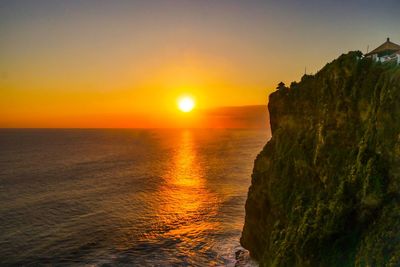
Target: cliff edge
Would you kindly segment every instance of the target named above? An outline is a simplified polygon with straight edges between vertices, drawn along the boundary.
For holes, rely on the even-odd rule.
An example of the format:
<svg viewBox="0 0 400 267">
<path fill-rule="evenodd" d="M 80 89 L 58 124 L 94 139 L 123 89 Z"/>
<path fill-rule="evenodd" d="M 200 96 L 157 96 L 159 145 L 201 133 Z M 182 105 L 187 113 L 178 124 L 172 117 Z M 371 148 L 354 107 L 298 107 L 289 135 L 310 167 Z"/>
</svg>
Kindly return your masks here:
<svg viewBox="0 0 400 267">
<path fill-rule="evenodd" d="M 255 160 L 252 181 L 247 197 L 245 224 L 240 242 L 262 266 L 400 266 L 400 67 L 390 63 L 384 64 L 361 58 L 361 52 L 350 52 L 328 64 L 314 76 L 305 75 L 301 81 L 271 94 L 269 98 L 269 107 L 272 137 Z"/>
</svg>

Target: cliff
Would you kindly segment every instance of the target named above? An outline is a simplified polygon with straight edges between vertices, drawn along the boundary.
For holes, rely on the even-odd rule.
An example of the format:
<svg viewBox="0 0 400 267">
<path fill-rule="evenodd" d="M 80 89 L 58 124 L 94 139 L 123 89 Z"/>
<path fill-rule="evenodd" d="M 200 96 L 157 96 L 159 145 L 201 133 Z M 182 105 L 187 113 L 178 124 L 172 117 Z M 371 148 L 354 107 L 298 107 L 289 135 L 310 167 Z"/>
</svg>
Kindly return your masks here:
<svg viewBox="0 0 400 267">
<path fill-rule="evenodd" d="M 299 83 L 294 83 L 288 88 L 272 93 L 269 98 L 269 107 L 272 138 L 256 158 L 246 205 L 246 216 L 241 243 L 262 266 L 400 266 L 400 68 L 394 65 L 375 63 L 367 59 L 360 59 L 361 52 L 351 52 L 328 64 L 314 76 L 305 75 Z"/>
</svg>

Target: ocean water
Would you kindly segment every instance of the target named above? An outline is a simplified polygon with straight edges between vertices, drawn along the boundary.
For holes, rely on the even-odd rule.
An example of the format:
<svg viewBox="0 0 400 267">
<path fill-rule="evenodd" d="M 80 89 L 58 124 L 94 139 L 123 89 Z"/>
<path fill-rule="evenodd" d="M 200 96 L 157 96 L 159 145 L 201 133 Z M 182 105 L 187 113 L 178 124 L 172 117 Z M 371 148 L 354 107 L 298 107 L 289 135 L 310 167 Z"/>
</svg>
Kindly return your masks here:
<svg viewBox="0 0 400 267">
<path fill-rule="evenodd" d="M 268 139 L 268 133 L 264 131 L 242 130 L 50 130 L 10 130 L 0 130 L 0 265 L 24 265 L 31 266 L 44 265 L 71 266 L 220 266 L 253 265 L 252 260 L 244 260 L 239 265 L 235 258 L 235 253 L 241 250 L 239 240 L 244 220 L 244 206 L 254 159 Z"/>
</svg>

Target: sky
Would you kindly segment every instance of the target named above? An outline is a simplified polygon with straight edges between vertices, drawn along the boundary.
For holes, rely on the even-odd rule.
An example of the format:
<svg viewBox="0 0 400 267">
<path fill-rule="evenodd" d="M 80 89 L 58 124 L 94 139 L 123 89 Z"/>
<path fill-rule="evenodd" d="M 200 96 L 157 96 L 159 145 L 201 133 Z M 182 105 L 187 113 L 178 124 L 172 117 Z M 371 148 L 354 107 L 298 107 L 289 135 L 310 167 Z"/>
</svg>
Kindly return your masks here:
<svg viewBox="0 0 400 267">
<path fill-rule="evenodd" d="M 306 67 L 308 73 L 314 73 L 341 54 L 351 50 L 366 51 L 368 46 L 372 49 L 384 42 L 388 36 L 395 42 L 400 43 L 400 0 L 263 0 L 156 0 L 128 1 L 58 0 L 38 1 L 1 0 L 0 5 L 0 127 L 148 127 L 152 128 L 195 127 L 237 127 L 237 109 L 227 107 L 242 107 L 243 114 L 249 114 L 249 120 L 254 122 L 254 114 L 258 114 L 252 106 L 266 105 L 268 96 L 280 81 L 287 83 L 301 79 Z M 196 109 L 189 114 L 181 114 L 176 107 L 176 100 L 183 95 L 189 95 L 196 100 Z M 217 120 L 214 115 L 224 111 L 224 120 Z"/>
</svg>

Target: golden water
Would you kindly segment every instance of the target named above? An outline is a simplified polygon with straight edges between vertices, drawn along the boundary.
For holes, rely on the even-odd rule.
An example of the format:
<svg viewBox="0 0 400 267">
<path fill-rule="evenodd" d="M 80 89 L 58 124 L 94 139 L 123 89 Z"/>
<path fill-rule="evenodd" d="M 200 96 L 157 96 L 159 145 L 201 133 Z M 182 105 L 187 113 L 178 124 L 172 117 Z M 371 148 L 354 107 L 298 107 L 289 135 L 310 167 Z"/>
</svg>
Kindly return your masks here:
<svg viewBox="0 0 400 267">
<path fill-rule="evenodd" d="M 254 158 L 267 140 L 267 134 L 262 131 L 232 130 L 0 130 L 0 245 L 1 264 L 14 264 L 97 265 L 107 264 L 116 265 L 168 266 L 175 265 L 208 266 L 235 265 L 235 250 L 240 249 L 239 240 L 244 219 L 244 206 Z"/>
</svg>

